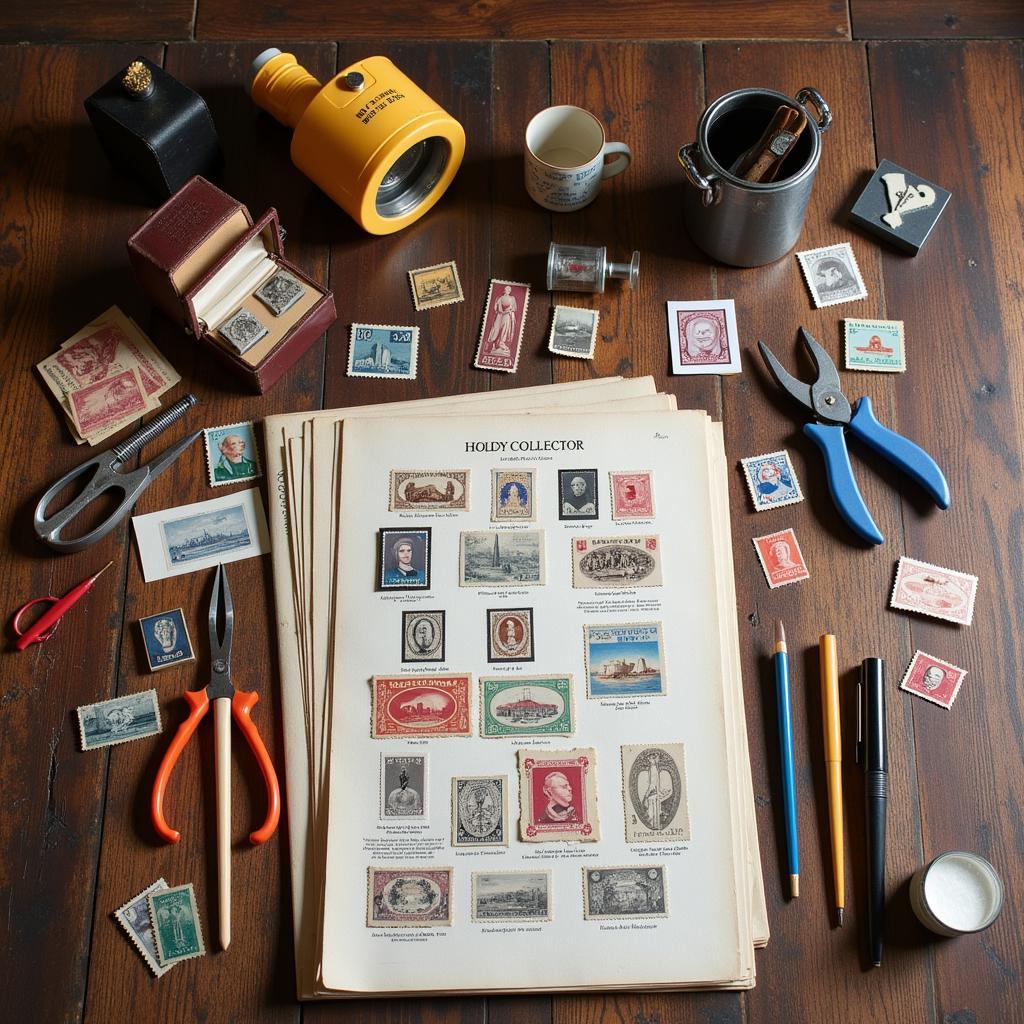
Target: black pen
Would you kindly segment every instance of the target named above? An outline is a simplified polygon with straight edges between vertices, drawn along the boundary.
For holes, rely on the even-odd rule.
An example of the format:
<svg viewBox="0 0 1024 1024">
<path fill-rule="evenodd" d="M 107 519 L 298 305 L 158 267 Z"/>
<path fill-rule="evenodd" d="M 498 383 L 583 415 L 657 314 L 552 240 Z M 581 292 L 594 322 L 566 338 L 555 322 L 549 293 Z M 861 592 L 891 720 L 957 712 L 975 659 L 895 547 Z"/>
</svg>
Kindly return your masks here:
<svg viewBox="0 0 1024 1024">
<path fill-rule="evenodd" d="M 885 905 L 885 861 L 887 806 L 887 750 L 884 683 L 884 662 L 881 658 L 869 657 L 862 662 L 858 699 L 858 744 L 857 755 L 863 766 L 865 782 L 865 809 L 867 866 L 868 871 L 867 910 L 869 949 L 873 966 L 881 966 Z"/>
</svg>

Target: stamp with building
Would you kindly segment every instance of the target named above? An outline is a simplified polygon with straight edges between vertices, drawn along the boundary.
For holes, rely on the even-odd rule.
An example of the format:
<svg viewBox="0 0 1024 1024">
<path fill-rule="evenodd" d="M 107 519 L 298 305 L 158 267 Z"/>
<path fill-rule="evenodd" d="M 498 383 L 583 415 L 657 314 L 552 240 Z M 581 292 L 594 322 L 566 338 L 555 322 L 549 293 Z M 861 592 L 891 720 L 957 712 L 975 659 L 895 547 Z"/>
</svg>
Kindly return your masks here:
<svg viewBox="0 0 1024 1024">
<path fill-rule="evenodd" d="M 666 691 L 665 661 L 663 650 L 662 624 L 658 622 L 618 624 L 589 624 L 584 626 L 584 644 L 588 684 L 587 696 L 591 698 L 628 698 L 664 695 Z"/>
<path fill-rule="evenodd" d="M 451 844 L 455 847 L 468 847 L 507 846 L 509 841 L 508 832 L 508 777 L 503 775 L 484 776 L 457 776 L 452 778 L 451 803 Z"/>
<path fill-rule="evenodd" d="M 446 926 L 452 923 L 451 895 L 452 891 L 452 867 L 428 868 L 389 868 L 369 866 L 368 871 L 367 894 L 367 927 L 415 927 Z"/>
<path fill-rule="evenodd" d="M 403 470 L 392 470 L 390 476 L 390 490 L 389 511 L 405 511 L 428 512 L 435 510 L 449 510 L 464 511 L 469 509 L 469 470 L 429 470 L 425 471 Z"/>
<path fill-rule="evenodd" d="M 372 737 L 379 738 L 410 736 L 471 736 L 470 697 L 471 678 L 469 674 L 447 674 L 432 676 L 407 677 L 375 676 L 372 680 Z"/>
<path fill-rule="evenodd" d="M 881 372 L 903 372 L 906 368 L 903 321 L 877 320 L 863 320 L 846 318 L 844 322 L 846 369 Z"/>
<path fill-rule="evenodd" d="M 575 732 L 572 676 L 539 675 L 535 676 L 499 677 L 484 677 L 480 679 L 481 701 L 480 709 L 482 737 L 501 737 L 554 735 L 569 736 Z"/>
<path fill-rule="evenodd" d="M 398 379 L 415 379 L 417 374 L 419 328 L 414 326 L 399 326 L 356 323 L 350 327 L 350 347 L 347 374 L 353 377 L 368 377 Z"/>
<path fill-rule="evenodd" d="M 551 870 L 524 870 L 520 871 L 481 871 L 472 873 L 472 902 L 471 919 L 475 922 L 506 921 L 551 921 Z"/>
<path fill-rule="evenodd" d="M 554 306 L 551 329 L 548 341 L 548 350 L 554 354 L 583 359 L 591 359 L 594 355 L 599 319 L 599 311 L 562 306 Z"/>
<path fill-rule="evenodd" d="M 584 919 L 592 920 L 660 918 L 668 916 L 664 865 L 653 866 L 628 866 L 601 868 L 583 868 L 584 890 Z"/>
<path fill-rule="evenodd" d="M 637 536 L 633 537 L 577 537 L 572 540 L 573 587 L 586 589 L 605 588 L 619 588 L 662 585 L 662 567 L 660 543 L 658 536 Z"/>
</svg>

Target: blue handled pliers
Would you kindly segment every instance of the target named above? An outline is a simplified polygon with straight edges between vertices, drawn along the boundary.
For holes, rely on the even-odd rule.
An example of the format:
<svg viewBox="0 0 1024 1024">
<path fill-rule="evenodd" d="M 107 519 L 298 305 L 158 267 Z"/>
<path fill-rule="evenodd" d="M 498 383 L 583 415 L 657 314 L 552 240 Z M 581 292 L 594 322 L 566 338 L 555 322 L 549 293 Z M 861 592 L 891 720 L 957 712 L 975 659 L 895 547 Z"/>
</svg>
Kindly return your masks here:
<svg viewBox="0 0 1024 1024">
<path fill-rule="evenodd" d="M 817 421 L 805 424 L 804 431 L 818 446 L 824 457 L 829 488 L 836 508 L 847 523 L 860 537 L 880 545 L 884 539 L 865 504 L 853 475 L 845 436 L 847 430 L 895 465 L 919 484 L 941 509 L 947 509 L 950 504 L 949 486 L 939 466 L 924 450 L 911 441 L 880 424 L 874 415 L 869 396 L 861 397 L 852 408 L 840 387 L 839 374 L 833 361 L 807 330 L 801 327 L 800 336 L 816 366 L 818 378 L 811 384 L 798 380 L 787 372 L 763 341 L 758 342 L 759 349 L 773 378 L 779 386 L 814 416 Z"/>
</svg>

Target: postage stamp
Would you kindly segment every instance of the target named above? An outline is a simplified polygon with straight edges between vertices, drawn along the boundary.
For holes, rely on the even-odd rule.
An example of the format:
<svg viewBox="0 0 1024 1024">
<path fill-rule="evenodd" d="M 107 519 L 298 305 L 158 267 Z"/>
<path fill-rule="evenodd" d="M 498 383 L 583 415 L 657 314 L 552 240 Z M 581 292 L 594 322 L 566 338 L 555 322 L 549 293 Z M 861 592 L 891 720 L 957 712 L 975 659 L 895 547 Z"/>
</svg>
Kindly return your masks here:
<svg viewBox="0 0 1024 1024">
<path fill-rule="evenodd" d="M 740 347 L 733 299 L 700 301 L 668 301 L 667 307 L 672 373 L 676 375 L 729 374 L 741 372 Z"/>
<path fill-rule="evenodd" d="M 474 365 L 476 368 L 514 373 L 518 366 L 531 287 L 527 284 L 498 280 L 490 281 Z"/>
<path fill-rule="evenodd" d="M 971 625 L 978 581 L 976 576 L 945 568 L 904 556 L 899 559 L 889 607 L 918 613 L 962 625 Z"/>
<path fill-rule="evenodd" d="M 559 473 L 559 520 L 595 520 L 599 518 L 597 476 L 597 469 L 561 469 Z"/>
<path fill-rule="evenodd" d="M 305 288 L 293 275 L 283 270 L 279 270 L 268 280 L 255 291 L 255 297 L 261 301 L 275 316 L 280 316 L 295 304 L 305 293 Z"/>
<path fill-rule="evenodd" d="M 418 512 L 437 510 L 453 510 L 464 511 L 469 509 L 469 470 L 440 471 L 420 471 L 392 470 L 390 476 L 390 493 L 389 510 L 394 511 L 414 510 Z"/>
<path fill-rule="evenodd" d="M 520 805 L 520 835 L 524 842 L 539 842 L 559 840 L 598 841 L 600 836 L 596 787 L 596 757 L 594 748 L 575 748 L 565 751 L 526 749 L 518 750 Z"/>
<path fill-rule="evenodd" d="M 481 737 L 535 736 L 552 735 L 570 736 L 575 730 L 572 684 L 572 676 L 539 676 L 480 678 L 481 696 Z"/>
<path fill-rule="evenodd" d="M 139 623 L 142 634 L 149 670 L 153 672 L 179 664 L 189 662 L 195 659 L 182 609 L 179 608 L 140 618 Z"/>
<path fill-rule="evenodd" d="M 159 962 L 148 902 L 149 894 L 169 889 L 165 880 L 161 877 L 118 909 L 114 915 L 116 919 L 155 976 L 160 977 L 172 968 L 173 964 L 163 965 Z"/>
<path fill-rule="evenodd" d="M 555 306 L 553 310 L 552 327 L 549 335 L 548 348 L 553 354 L 583 359 L 593 359 L 599 320 L 599 311 L 562 306 Z"/>
<path fill-rule="evenodd" d="M 410 270 L 408 274 L 415 308 L 419 311 L 444 305 L 463 301 L 464 297 L 455 261 L 449 261 L 444 263 L 414 270 Z"/>
<path fill-rule="evenodd" d="M 507 775 L 493 776 L 461 776 L 452 778 L 451 805 L 452 830 L 451 835 L 451 846 L 458 847 L 508 846 L 508 808 L 507 804 L 508 782 Z"/>
<path fill-rule="evenodd" d="M 657 536 L 578 538 L 573 539 L 573 588 L 618 588 L 638 586 L 661 586 L 663 581 L 660 544 Z"/>
<path fill-rule="evenodd" d="M 796 255 L 815 306 L 819 308 L 854 300 L 866 298 L 868 294 L 850 243 L 846 242 L 796 253 Z"/>
<path fill-rule="evenodd" d="M 958 694 L 967 672 L 962 669 L 917 649 L 900 685 L 900 688 L 947 709 L 951 707 Z"/>
<path fill-rule="evenodd" d="M 375 676 L 372 680 L 372 713 L 371 734 L 374 739 L 400 736 L 471 736 L 470 695 L 471 678 L 469 673 L 420 677 Z"/>
<path fill-rule="evenodd" d="M 162 731 L 162 726 L 156 689 L 127 695 L 77 708 L 81 746 L 84 751 L 109 746 L 158 734 Z"/>
<path fill-rule="evenodd" d="M 612 500 L 612 519 L 616 521 L 625 520 L 654 518 L 653 475 L 650 471 L 610 471 L 609 476 Z"/>
<path fill-rule="evenodd" d="M 156 942 L 158 960 L 161 966 L 168 967 L 183 960 L 205 955 L 206 951 L 203 941 L 199 916 L 192 883 L 148 893 L 147 899 Z"/>
<path fill-rule="evenodd" d="M 492 491 L 491 521 L 496 522 L 506 522 L 513 521 L 530 522 L 535 520 L 535 470 L 496 470 L 492 471 Z"/>
<path fill-rule="evenodd" d="M 452 920 L 451 901 L 453 869 L 449 867 L 431 868 L 385 868 L 369 866 L 368 871 L 368 900 L 367 927 L 400 927 L 450 925 Z"/>
<path fill-rule="evenodd" d="M 512 532 L 490 531 L 462 531 L 460 538 L 459 586 L 503 586 L 540 585 L 545 584 L 544 534 L 542 530 L 527 530 Z"/>
<path fill-rule="evenodd" d="M 664 695 L 666 691 L 662 630 L 661 622 L 644 623 L 584 625 L 584 643 L 588 684 L 587 697 L 594 698 Z"/>
<path fill-rule="evenodd" d="M 378 545 L 379 585 L 381 590 L 425 590 L 430 588 L 431 527 L 410 530 L 398 528 L 383 528 L 379 530 Z"/>
<path fill-rule="evenodd" d="M 741 464 L 755 511 L 795 504 L 803 500 L 803 495 L 788 452 L 783 450 L 772 453 L 740 459 Z"/>
<path fill-rule="evenodd" d="M 482 871 L 472 873 L 472 902 L 471 919 L 478 922 L 497 921 L 551 921 L 551 870 L 528 871 L 504 871 L 500 872 Z"/>
<path fill-rule="evenodd" d="M 803 557 L 793 529 L 789 528 L 785 530 L 755 538 L 752 540 L 769 587 L 772 589 L 811 578 Z"/>
<path fill-rule="evenodd" d="M 875 320 L 863 320 L 846 318 L 844 322 L 845 328 L 845 349 L 846 369 L 883 372 L 902 372 L 906 370 L 903 321 Z"/>
<path fill-rule="evenodd" d="M 200 512 L 162 523 L 161 527 L 167 559 L 171 568 L 254 545 L 244 507 L 240 504 Z"/>
<path fill-rule="evenodd" d="M 382 753 L 380 759 L 381 797 L 380 816 L 383 821 L 394 818 L 413 819 L 427 819 L 427 755 L 395 755 Z"/>
<path fill-rule="evenodd" d="M 262 321 L 247 309 L 243 308 L 237 311 L 217 327 L 218 332 L 238 354 L 244 354 L 269 333 L 268 329 Z"/>
<path fill-rule="evenodd" d="M 514 609 L 487 609 L 488 650 L 487 659 L 490 663 L 501 662 L 525 662 L 534 660 L 533 608 L 516 608 Z"/>
<path fill-rule="evenodd" d="M 355 323 L 350 328 L 350 346 L 347 372 L 348 376 L 403 379 L 415 379 L 417 375 L 419 328 L 415 327 Z"/>
<path fill-rule="evenodd" d="M 445 657 L 445 610 L 420 611 L 403 611 L 402 616 L 403 643 L 402 662 L 428 662 L 443 661 Z"/>
<path fill-rule="evenodd" d="M 590 920 L 657 918 L 669 916 L 667 910 L 665 870 L 663 866 L 582 868 L 584 883 L 584 918 Z"/>
<path fill-rule="evenodd" d="M 97 382 L 86 385 L 68 394 L 67 398 L 75 428 L 84 437 L 99 434 L 142 415 L 155 406 L 147 396 L 138 368 L 134 366 Z"/>
<path fill-rule="evenodd" d="M 214 487 L 260 477 L 262 473 L 255 436 L 254 424 L 251 420 L 218 427 L 204 429 L 204 444 L 210 485 Z"/>
<path fill-rule="evenodd" d="M 626 843 L 688 841 L 691 837 L 688 807 L 684 744 L 680 743 L 623 745 L 621 749 Z"/>
</svg>

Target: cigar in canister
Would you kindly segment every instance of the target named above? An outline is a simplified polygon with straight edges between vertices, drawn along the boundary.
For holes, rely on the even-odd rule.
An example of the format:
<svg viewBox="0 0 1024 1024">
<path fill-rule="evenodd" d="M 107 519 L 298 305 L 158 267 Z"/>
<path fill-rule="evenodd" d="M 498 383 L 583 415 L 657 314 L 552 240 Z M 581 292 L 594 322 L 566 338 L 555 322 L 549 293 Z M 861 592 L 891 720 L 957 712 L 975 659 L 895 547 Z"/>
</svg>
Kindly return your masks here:
<svg viewBox="0 0 1024 1024">
<path fill-rule="evenodd" d="M 749 182 L 768 183 L 775 181 L 785 160 L 807 123 L 807 116 L 802 112 L 785 104 L 779 106 L 757 143 L 743 154 L 729 169 L 730 173 Z"/>
</svg>

